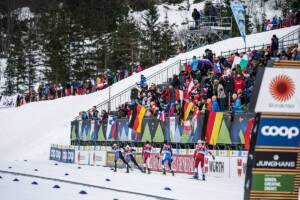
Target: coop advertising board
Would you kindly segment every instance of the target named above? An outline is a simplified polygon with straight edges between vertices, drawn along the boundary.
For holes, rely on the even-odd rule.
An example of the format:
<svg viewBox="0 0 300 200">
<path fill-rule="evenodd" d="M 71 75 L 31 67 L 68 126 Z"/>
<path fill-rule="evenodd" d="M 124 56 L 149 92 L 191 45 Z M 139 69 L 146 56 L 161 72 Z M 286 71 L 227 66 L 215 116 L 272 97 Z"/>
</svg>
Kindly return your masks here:
<svg viewBox="0 0 300 200">
<path fill-rule="evenodd" d="M 257 141 L 256 146 L 269 146 L 290 147 L 297 147 L 299 146 L 300 136 L 300 118 L 284 118 L 266 117 L 262 117 L 260 122 L 258 138 Z"/>
<path fill-rule="evenodd" d="M 300 114 L 300 83 L 299 79 L 300 75 L 300 69 L 280 68 L 266 68 L 264 74 L 259 92 L 258 99 L 255 108 L 255 112 L 259 112 L 282 113 L 289 113 Z"/>
</svg>

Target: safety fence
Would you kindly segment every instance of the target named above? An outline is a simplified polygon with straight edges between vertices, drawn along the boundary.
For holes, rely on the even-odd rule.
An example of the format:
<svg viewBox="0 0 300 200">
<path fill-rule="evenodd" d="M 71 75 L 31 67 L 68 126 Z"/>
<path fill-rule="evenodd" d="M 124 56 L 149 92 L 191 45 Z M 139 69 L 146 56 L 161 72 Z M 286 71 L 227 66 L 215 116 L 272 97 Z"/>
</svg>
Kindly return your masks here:
<svg viewBox="0 0 300 200">
<path fill-rule="evenodd" d="M 167 117 L 165 121 L 161 121 L 154 117 L 149 118 L 145 117 L 142 122 L 142 129 L 141 133 L 137 133 L 128 128 L 129 119 L 125 118 L 118 119 L 115 123 L 117 123 L 114 135 L 110 132 L 113 131 L 107 129 L 109 121 L 105 120 L 100 123 L 94 120 L 76 120 L 71 122 L 71 144 L 78 145 L 92 145 L 99 144 L 98 142 L 108 141 L 133 142 L 142 142 L 149 141 L 155 143 L 163 142 L 165 140 L 174 143 L 195 143 L 200 139 L 204 140 L 208 133 L 207 133 L 206 129 L 209 123 L 215 124 L 219 124 L 218 131 L 214 133 L 215 135 L 216 144 L 248 144 L 249 139 L 246 135 L 247 129 L 249 134 L 252 127 L 249 128 L 251 120 L 254 116 L 253 113 L 236 113 L 233 115 L 230 113 L 225 113 L 222 118 L 219 118 L 220 122 L 205 120 L 205 115 L 201 115 L 198 119 L 188 120 L 182 125 L 178 116 L 172 117 Z"/>
<path fill-rule="evenodd" d="M 51 145 L 50 152 L 50 160 L 54 160 L 58 162 L 69 163 L 73 163 L 82 165 L 86 165 L 110 167 L 114 167 L 114 153 L 111 149 L 111 147 L 105 146 L 73 146 Z M 214 161 L 210 155 L 206 155 L 204 163 L 204 170 L 207 176 L 227 178 L 244 178 L 245 176 L 248 151 L 215 150 L 211 153 L 216 156 Z M 173 149 L 173 158 L 172 167 L 175 173 L 179 173 L 194 174 L 195 162 L 193 157 L 194 149 Z M 150 167 L 151 171 L 155 171 L 162 172 L 162 167 L 161 163 L 162 155 L 159 154 L 160 148 L 154 148 L 154 149 L 150 157 Z M 142 153 L 142 148 L 133 148 L 137 151 L 133 155 L 140 166 L 143 164 Z M 117 164 L 119 168 L 125 168 L 125 166 L 122 162 L 118 162 Z M 165 170 L 169 171 L 168 166 Z M 128 163 L 133 166 L 133 163 Z"/>
</svg>

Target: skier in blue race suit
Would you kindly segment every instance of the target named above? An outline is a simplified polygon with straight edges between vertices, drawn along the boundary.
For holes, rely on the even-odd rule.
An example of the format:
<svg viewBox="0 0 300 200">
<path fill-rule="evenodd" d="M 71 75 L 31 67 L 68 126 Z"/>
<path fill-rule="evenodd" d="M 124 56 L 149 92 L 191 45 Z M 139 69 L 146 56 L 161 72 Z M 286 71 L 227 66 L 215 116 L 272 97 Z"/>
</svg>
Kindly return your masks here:
<svg viewBox="0 0 300 200">
<path fill-rule="evenodd" d="M 174 171 L 173 173 L 172 167 L 171 165 L 173 160 L 172 159 L 173 154 L 172 151 L 172 146 L 169 144 L 168 144 L 167 140 L 165 140 L 163 146 L 161 148 L 160 153 L 164 154 L 163 155 L 162 161 L 163 175 L 166 175 L 165 165 L 164 165 L 167 160 L 168 164 L 168 165 L 170 169 L 173 176 L 174 176 Z"/>
</svg>

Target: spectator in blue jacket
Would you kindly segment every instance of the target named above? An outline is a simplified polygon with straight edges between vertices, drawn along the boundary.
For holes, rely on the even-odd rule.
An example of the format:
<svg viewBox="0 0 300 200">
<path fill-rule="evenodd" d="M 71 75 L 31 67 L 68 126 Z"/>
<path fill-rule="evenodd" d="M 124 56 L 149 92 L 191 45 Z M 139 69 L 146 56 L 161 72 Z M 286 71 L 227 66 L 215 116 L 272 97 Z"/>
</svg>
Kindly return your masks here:
<svg viewBox="0 0 300 200">
<path fill-rule="evenodd" d="M 198 69 L 198 59 L 197 61 L 196 56 L 193 56 L 193 58 L 189 65 L 192 66 L 192 71 L 196 73 Z"/>
<path fill-rule="evenodd" d="M 141 78 L 139 85 L 140 87 L 144 87 L 143 86 L 147 79 L 146 80 L 146 76 L 145 78 L 143 74 L 142 73 Z"/>
<path fill-rule="evenodd" d="M 220 110 L 219 105 L 217 101 L 217 97 L 215 95 L 213 96 L 212 97 L 212 111 L 216 112 L 220 112 Z"/>
<path fill-rule="evenodd" d="M 297 50 L 298 53 L 297 54 L 295 58 L 295 60 L 300 61 L 300 46 Z"/>
<path fill-rule="evenodd" d="M 237 94 L 233 94 L 232 97 L 234 103 L 233 104 L 232 108 L 232 112 L 242 112 L 242 107 L 241 100 L 242 99 L 238 98 Z"/>
</svg>

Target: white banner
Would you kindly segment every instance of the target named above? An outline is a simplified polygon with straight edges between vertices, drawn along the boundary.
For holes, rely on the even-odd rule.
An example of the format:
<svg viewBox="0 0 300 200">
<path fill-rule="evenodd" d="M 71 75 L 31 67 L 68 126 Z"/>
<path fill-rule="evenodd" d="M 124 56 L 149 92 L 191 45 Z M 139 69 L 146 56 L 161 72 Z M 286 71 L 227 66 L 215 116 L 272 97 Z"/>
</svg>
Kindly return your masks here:
<svg viewBox="0 0 300 200">
<path fill-rule="evenodd" d="M 230 163 L 229 157 L 222 157 L 216 156 L 214 161 L 213 158 L 210 156 L 205 156 L 205 160 L 204 165 L 205 173 L 209 176 L 216 177 L 229 178 L 230 176 L 230 166 L 229 161 Z"/>
<path fill-rule="evenodd" d="M 106 162 L 106 160 L 107 152 L 105 151 L 90 151 L 90 164 L 96 166 L 105 166 Z"/>
<path fill-rule="evenodd" d="M 266 68 L 263 77 L 262 83 L 260 87 L 259 93 L 255 109 L 255 112 L 266 112 L 287 113 L 300 113 L 300 84 L 299 80 L 300 74 L 300 69 L 276 68 Z"/>
<path fill-rule="evenodd" d="M 17 105 L 17 99 L 18 95 L 13 95 L 15 96 L 2 96 L 1 100 L 0 101 L 0 108 L 9 108 L 16 107 Z"/>
<path fill-rule="evenodd" d="M 90 154 L 89 147 L 78 146 L 75 150 L 75 163 L 79 164 L 88 165 L 90 164 Z"/>
<path fill-rule="evenodd" d="M 247 162 L 247 157 L 230 157 L 230 178 L 243 178 L 245 177 Z"/>
</svg>

